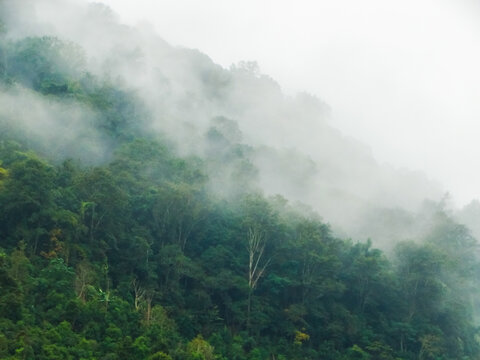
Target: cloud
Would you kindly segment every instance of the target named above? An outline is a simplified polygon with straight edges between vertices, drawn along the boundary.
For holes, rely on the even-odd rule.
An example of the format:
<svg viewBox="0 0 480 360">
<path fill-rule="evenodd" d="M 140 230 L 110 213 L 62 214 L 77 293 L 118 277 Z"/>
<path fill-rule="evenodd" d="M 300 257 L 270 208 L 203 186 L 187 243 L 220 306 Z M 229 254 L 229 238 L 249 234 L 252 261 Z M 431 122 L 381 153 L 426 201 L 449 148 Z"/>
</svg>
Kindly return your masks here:
<svg viewBox="0 0 480 360">
<path fill-rule="evenodd" d="M 439 200 L 443 192 L 440 185 L 429 180 L 424 174 L 378 164 L 369 147 L 359 141 L 345 135 L 331 126 L 332 116 L 337 110 L 314 96 L 305 93 L 286 95 L 276 81 L 261 72 L 255 62 L 242 62 L 228 69 L 215 63 L 206 55 L 197 50 L 171 46 L 157 35 L 147 26 L 131 27 L 121 24 L 114 13 L 102 5 L 76 1 L 37 0 L 18 6 L 14 0 L 4 0 L 9 36 L 13 40 L 28 36 L 56 36 L 79 44 L 85 51 L 86 70 L 99 78 L 134 94 L 148 110 L 145 122 L 138 125 L 144 127 L 144 133 L 157 134 L 172 140 L 179 155 L 204 157 L 210 172 L 211 188 L 224 196 L 234 193 L 242 186 L 250 186 L 269 195 L 280 194 L 293 201 L 300 201 L 309 205 L 338 230 L 359 238 L 389 236 L 384 230 L 395 221 L 402 225 L 405 217 L 402 211 L 417 212 L 425 199 Z M 90 162 L 108 158 L 113 144 L 93 125 L 99 116 L 93 109 L 72 100 L 68 101 L 41 96 L 23 88 L 18 87 L 3 92 L 0 99 L 6 106 L 2 113 L 8 124 L 15 123 L 27 132 L 30 139 L 40 139 L 50 153 L 65 156 L 80 156 Z M 389 221 L 373 229 L 364 226 L 375 215 L 383 211 L 390 213 Z M 231 137 L 230 131 L 239 132 L 237 137 Z"/>
</svg>

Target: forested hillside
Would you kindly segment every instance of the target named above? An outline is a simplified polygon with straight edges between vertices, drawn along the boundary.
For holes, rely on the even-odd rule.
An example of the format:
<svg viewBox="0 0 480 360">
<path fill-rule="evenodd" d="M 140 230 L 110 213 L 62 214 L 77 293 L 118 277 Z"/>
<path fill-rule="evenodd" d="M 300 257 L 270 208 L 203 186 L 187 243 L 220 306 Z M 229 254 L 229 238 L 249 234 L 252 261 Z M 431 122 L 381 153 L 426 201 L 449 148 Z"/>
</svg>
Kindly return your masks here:
<svg viewBox="0 0 480 360">
<path fill-rule="evenodd" d="M 12 58 L 4 58 L 9 72 L 18 74 L 20 83 L 44 94 L 61 94 L 63 87 L 68 86 L 69 95 L 52 99 L 16 87 L 2 94 L 0 100 L 16 106 L 0 107 L 1 112 L 18 126 L 20 121 L 30 140 L 59 158 L 78 158 L 90 163 L 100 163 L 108 159 L 114 144 L 98 130 L 96 117 L 103 111 L 102 128 L 114 127 L 121 123 L 131 132 L 156 133 L 175 146 L 174 153 L 183 156 L 195 155 L 210 159 L 209 184 L 216 193 L 227 197 L 236 191 L 238 175 L 269 196 L 279 194 L 293 201 L 300 201 L 315 209 L 336 233 L 365 240 L 370 237 L 375 244 L 387 249 L 398 240 L 426 235 L 423 221 L 405 226 L 405 222 L 412 212 L 414 218 L 422 217 L 424 199 L 439 202 L 445 191 L 441 186 L 417 172 L 396 169 L 376 162 L 367 146 L 342 134 L 330 125 L 332 109 L 322 101 L 308 94 L 287 96 L 273 79 L 263 74 L 254 62 L 242 62 L 225 69 L 197 50 L 171 46 L 160 38 L 147 26 L 133 28 L 122 25 L 109 8 L 79 0 L 1 0 L 1 11 L 7 33 L 5 37 L 16 44 L 17 52 Z M 116 118 L 111 110 L 104 107 L 108 102 L 123 114 Z M 92 94 L 87 97 L 79 93 L 83 86 Z M 372 227 L 371 218 L 386 218 Z M 52 43 L 40 46 L 42 36 Z M 38 77 L 46 71 L 52 72 L 43 80 Z M 101 103 L 95 95 L 104 95 L 106 101 Z M 31 57 L 37 51 L 37 61 L 32 61 Z M 71 113 L 65 120 L 64 112 Z"/>
<path fill-rule="evenodd" d="M 198 52 L 173 48 L 150 35 L 137 38 L 137 32 L 116 23 L 107 9 L 99 6 L 79 7 L 64 26 L 64 36 L 40 20 L 43 8 L 35 2 L 0 1 L 1 34 L 0 39 L 0 359 L 249 359 L 479 359 L 480 343 L 476 324 L 479 299 L 477 242 L 467 227 L 456 222 L 443 201 L 426 201 L 420 214 L 402 206 L 401 190 L 417 185 L 405 198 L 412 202 L 434 197 L 440 192 L 420 175 L 400 173 L 377 165 L 363 146 L 343 137 L 325 122 L 326 105 L 308 95 L 286 98 L 276 83 L 247 62 L 225 71 Z M 106 57 L 99 54 L 106 50 L 88 36 L 74 36 L 75 24 L 83 19 L 82 10 L 88 15 L 88 23 L 124 39 L 123 49 L 109 36 L 102 39 L 115 49 Z M 286 123 L 298 119 L 301 124 L 313 123 L 323 150 L 317 154 L 314 138 L 293 149 L 293 144 L 305 136 L 303 126 L 289 137 Z M 339 236 L 328 223 L 336 220 L 339 227 L 359 215 L 363 209 L 369 213 Z M 350 235 L 352 229 L 364 234 L 379 234 L 372 241 Z M 371 243 L 390 243 L 389 257 Z M 366 174 L 370 177 L 352 184 L 348 178 Z M 124 51 L 138 40 L 138 53 Z M 295 201 L 310 199 L 310 206 Z M 156 55 L 140 54 L 148 49 Z M 141 47 L 150 41 L 155 47 Z M 158 58 L 156 65 L 145 64 Z"/>
</svg>

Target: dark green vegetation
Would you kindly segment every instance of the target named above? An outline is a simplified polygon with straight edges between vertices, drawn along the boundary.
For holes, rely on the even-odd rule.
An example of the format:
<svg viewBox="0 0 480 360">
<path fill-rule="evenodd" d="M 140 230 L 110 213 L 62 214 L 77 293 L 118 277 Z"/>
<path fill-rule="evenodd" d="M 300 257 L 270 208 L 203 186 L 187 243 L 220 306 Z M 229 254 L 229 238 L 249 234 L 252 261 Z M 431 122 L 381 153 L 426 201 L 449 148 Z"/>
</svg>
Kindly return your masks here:
<svg viewBox="0 0 480 360">
<path fill-rule="evenodd" d="M 228 119 L 217 118 L 206 136 L 206 158 L 177 156 L 173 145 L 142 129 L 149 115 L 135 95 L 117 84 L 91 75 L 83 68 L 82 49 L 53 37 L 30 38 L 2 41 L 0 48 L 0 76 L 3 92 L 22 91 L 46 102 L 59 102 L 84 107 L 93 114 L 91 131 L 108 149 L 108 159 L 94 165 L 75 160 L 60 160 L 54 144 L 38 143 L 11 119 L 0 118 L 0 330 L 0 358 L 5 359 L 402 359 L 479 359 L 480 347 L 473 321 L 478 286 L 475 282 L 480 269 L 476 256 L 477 243 L 465 227 L 454 222 L 438 204 L 429 234 L 415 242 L 399 242 L 391 259 L 367 243 L 336 238 L 318 216 L 304 209 L 298 210 L 281 197 L 264 197 L 251 182 L 256 170 L 247 157 L 252 148 L 231 144 L 226 133 L 235 131 Z M 217 175 L 225 164 L 229 164 L 229 196 L 216 196 L 208 182 Z"/>
</svg>

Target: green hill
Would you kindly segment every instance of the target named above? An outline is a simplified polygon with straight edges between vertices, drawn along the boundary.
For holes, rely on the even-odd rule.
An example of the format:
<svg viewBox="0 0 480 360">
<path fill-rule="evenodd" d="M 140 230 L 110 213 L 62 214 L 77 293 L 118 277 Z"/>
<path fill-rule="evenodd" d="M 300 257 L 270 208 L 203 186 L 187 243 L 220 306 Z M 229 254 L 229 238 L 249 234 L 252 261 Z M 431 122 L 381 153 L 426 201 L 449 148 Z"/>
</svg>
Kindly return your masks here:
<svg viewBox="0 0 480 360">
<path fill-rule="evenodd" d="M 200 52 L 177 48 L 118 24 L 107 9 L 99 6 L 61 5 L 79 7 L 71 27 L 88 13 L 88 23 L 122 37 L 123 48 L 112 38 L 108 52 L 88 40 L 55 33 L 46 23 L 25 16 L 33 4 L 0 1 L 2 28 L 0 43 L 0 358 L 5 359 L 416 359 L 479 359 L 480 347 L 475 321 L 478 304 L 478 244 L 466 227 L 455 222 L 442 203 L 426 202 L 422 213 L 414 213 L 391 194 L 416 183 L 415 192 L 429 187 L 430 182 L 415 174 L 403 174 L 376 165 L 364 146 L 344 137 L 326 123 L 327 106 L 311 96 L 285 97 L 276 83 L 248 63 L 223 70 Z M 288 141 L 299 141 L 304 124 L 312 123 L 323 146 L 317 149 L 312 138 L 297 149 L 279 142 L 285 131 L 281 124 L 298 118 L 298 130 Z M 345 228 L 345 233 L 384 234 L 389 229 L 392 235 L 372 239 L 377 245 L 393 240 L 389 257 L 368 242 L 339 236 L 326 221 Z M 368 170 L 371 178 L 355 184 L 347 180 Z M 406 197 L 418 201 L 437 195 L 437 189 L 424 196 L 411 192 Z M 361 224 L 347 225 L 365 211 Z M 369 189 L 378 180 L 381 192 Z M 138 41 L 138 52 L 126 51 Z M 295 202 L 310 199 L 309 206 Z"/>
</svg>

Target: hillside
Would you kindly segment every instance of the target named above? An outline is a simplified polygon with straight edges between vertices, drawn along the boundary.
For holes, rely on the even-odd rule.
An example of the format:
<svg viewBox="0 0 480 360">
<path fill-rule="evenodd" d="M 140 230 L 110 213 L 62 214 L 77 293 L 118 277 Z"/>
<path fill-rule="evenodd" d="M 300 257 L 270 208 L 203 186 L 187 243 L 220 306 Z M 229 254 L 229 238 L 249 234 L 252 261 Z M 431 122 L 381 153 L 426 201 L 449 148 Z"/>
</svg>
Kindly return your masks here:
<svg viewBox="0 0 480 360">
<path fill-rule="evenodd" d="M 223 146 L 243 148 L 242 159 L 256 167 L 256 173 L 247 175 L 251 185 L 269 195 L 279 194 L 293 201 L 298 200 L 312 207 L 340 234 L 364 240 L 371 237 L 376 244 L 389 249 L 391 244 L 420 234 L 407 232 L 396 236 L 387 228 L 378 227 L 376 232 L 368 231 L 370 218 L 383 211 L 394 213 L 400 209 L 413 213 L 421 212 L 425 200 L 440 201 L 444 192 L 440 185 L 426 178 L 423 174 L 376 163 L 367 146 L 344 136 L 332 127 L 329 106 L 309 94 L 299 94 L 294 97 L 284 95 L 279 85 L 271 78 L 262 74 L 254 62 L 244 62 L 225 69 L 213 63 L 207 56 L 196 50 L 172 47 L 160 38 L 149 27 L 131 28 L 120 24 L 113 13 L 102 5 L 87 5 L 80 1 L 26 1 L 21 3 L 4 0 L 3 12 L 10 39 L 20 39 L 31 36 L 51 36 L 69 41 L 72 48 L 65 52 L 66 59 L 52 53 L 57 66 L 69 72 L 72 82 L 91 81 L 82 77 L 85 73 L 108 82 L 110 87 L 123 90 L 136 99 L 136 108 L 124 109 L 131 112 L 126 120 L 138 131 L 160 134 L 175 146 L 175 152 L 181 156 L 194 154 L 209 158 L 212 145 L 208 132 L 214 127 L 227 139 Z M 69 143 L 86 141 L 95 153 L 87 156 L 81 151 L 74 153 L 72 149 L 62 149 L 67 157 L 81 157 L 85 160 L 108 158 L 111 146 L 98 138 L 99 134 L 89 121 L 70 121 Z M 231 161 L 223 161 L 209 175 L 216 178 L 215 192 L 229 195 L 232 169 Z M 55 131 L 59 138 L 50 132 L 45 137 L 37 127 L 27 127 L 36 140 L 43 139 L 48 143 L 65 141 L 65 130 Z M 77 116 L 91 118 L 90 107 L 80 106 L 75 109 Z M 223 118 L 230 124 L 223 130 L 218 128 L 217 118 Z M 67 18 L 56 16 L 57 13 L 76 14 Z M 402 217 L 395 228 L 404 228 Z M 26 107 L 23 118 L 31 119 Z M 35 103 L 48 107 L 41 98 Z M 219 159 L 212 159 L 218 165 Z"/>
<path fill-rule="evenodd" d="M 478 244 L 466 226 L 457 223 L 444 204 L 441 187 L 417 173 L 377 164 L 366 146 L 337 132 L 330 123 L 328 106 L 311 95 L 285 96 L 276 81 L 261 73 L 255 63 L 245 62 L 224 70 L 199 51 L 172 47 L 147 28 L 131 28 L 120 24 L 108 8 L 74 1 L 2 1 L 0 5 L 0 358 L 13 359 L 477 359 L 480 351 L 476 326 L 478 302 Z"/>
</svg>

